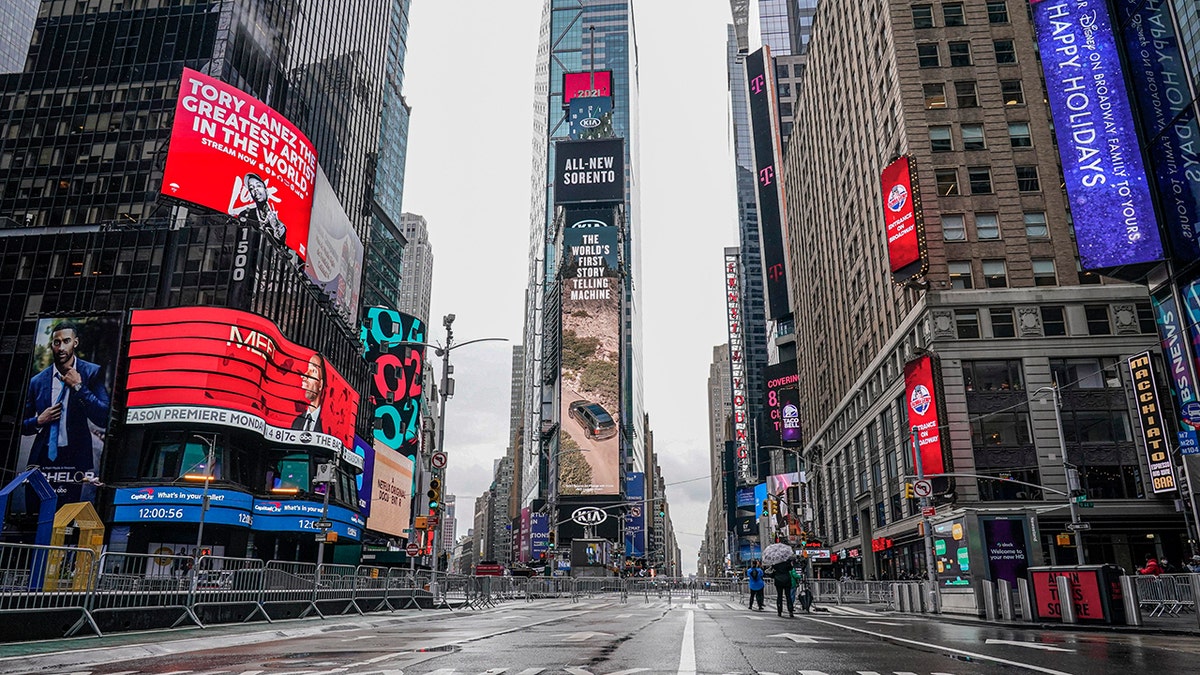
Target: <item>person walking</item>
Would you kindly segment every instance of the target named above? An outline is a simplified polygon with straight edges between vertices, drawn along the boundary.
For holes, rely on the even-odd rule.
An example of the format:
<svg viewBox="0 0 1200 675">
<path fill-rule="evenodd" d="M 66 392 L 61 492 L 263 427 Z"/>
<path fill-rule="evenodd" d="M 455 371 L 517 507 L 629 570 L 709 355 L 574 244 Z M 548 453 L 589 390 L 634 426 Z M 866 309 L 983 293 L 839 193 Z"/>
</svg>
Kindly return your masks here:
<svg viewBox="0 0 1200 675">
<path fill-rule="evenodd" d="M 784 601 L 786 597 L 786 600 L 789 617 L 794 617 L 794 597 L 792 589 L 792 573 L 793 566 L 791 558 L 775 564 L 772 569 L 777 598 L 777 615 L 782 616 Z"/>
<path fill-rule="evenodd" d="M 759 611 L 764 611 L 764 595 L 765 581 L 764 572 L 758 560 L 751 560 L 750 565 L 746 573 L 750 594 L 749 608 L 753 611 L 756 599 Z"/>
<path fill-rule="evenodd" d="M 1164 573 L 1158 562 L 1152 554 L 1147 554 L 1145 557 L 1145 566 L 1137 571 L 1138 575 L 1149 576 L 1154 576 L 1156 577 Z"/>
</svg>

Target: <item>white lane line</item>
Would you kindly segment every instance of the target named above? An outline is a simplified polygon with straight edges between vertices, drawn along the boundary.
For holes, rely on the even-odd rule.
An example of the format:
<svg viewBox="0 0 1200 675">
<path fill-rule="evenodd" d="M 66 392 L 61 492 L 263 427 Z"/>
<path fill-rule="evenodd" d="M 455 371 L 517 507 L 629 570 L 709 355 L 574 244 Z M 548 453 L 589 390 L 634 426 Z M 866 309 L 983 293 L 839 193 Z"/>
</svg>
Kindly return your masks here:
<svg viewBox="0 0 1200 675">
<path fill-rule="evenodd" d="M 883 621 L 867 621 L 866 624 L 880 625 L 894 627 L 901 627 L 906 624 L 900 623 L 889 622 Z"/>
<path fill-rule="evenodd" d="M 1077 650 L 1057 647 L 1046 643 L 995 639 L 987 639 L 984 644 L 998 644 L 1023 647 L 1047 651 L 1068 652 L 1073 653 Z"/>
<path fill-rule="evenodd" d="M 541 668 L 528 668 L 523 670 L 515 675 L 538 675 L 545 669 Z"/>
<path fill-rule="evenodd" d="M 1051 675 L 1072 675 L 1072 674 L 1035 665 L 987 655 L 921 641 L 906 639 L 883 633 L 845 625 L 830 621 L 809 617 L 799 617 L 807 620 L 864 634 L 899 643 L 914 645 L 919 647 L 936 649 L 951 653 L 959 654 L 996 663 L 1014 666 Z"/>
<path fill-rule="evenodd" d="M 875 671 L 857 671 L 857 675 L 879 675 L 879 673 Z"/>
<path fill-rule="evenodd" d="M 361 635 L 363 636 L 358 636 L 350 638 L 346 638 L 341 640 L 343 642 L 351 642 L 360 640 L 369 639 L 376 637 L 376 635 Z"/>
<path fill-rule="evenodd" d="M 680 656 L 680 660 L 678 672 L 681 675 L 695 675 L 697 669 L 694 637 L 695 639 L 694 616 L 694 612 L 689 610 L 687 616 L 683 634 Z"/>
</svg>

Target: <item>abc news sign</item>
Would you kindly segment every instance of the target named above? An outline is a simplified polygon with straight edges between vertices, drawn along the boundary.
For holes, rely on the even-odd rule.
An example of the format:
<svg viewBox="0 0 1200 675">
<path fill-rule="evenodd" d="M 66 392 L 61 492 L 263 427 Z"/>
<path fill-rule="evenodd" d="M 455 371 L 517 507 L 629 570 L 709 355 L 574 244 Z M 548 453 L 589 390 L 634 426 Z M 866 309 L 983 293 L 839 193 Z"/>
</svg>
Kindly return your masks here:
<svg viewBox="0 0 1200 675">
<path fill-rule="evenodd" d="M 594 202 L 624 202 L 624 139 L 606 139 L 590 141 L 558 141 L 555 145 L 555 204 Z"/>
</svg>

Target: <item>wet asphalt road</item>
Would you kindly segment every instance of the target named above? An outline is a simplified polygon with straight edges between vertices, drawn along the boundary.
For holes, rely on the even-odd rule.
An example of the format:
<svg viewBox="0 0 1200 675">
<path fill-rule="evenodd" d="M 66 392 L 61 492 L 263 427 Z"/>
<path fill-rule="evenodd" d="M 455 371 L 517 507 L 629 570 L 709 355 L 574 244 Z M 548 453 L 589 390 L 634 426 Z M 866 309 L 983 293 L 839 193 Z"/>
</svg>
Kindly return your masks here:
<svg viewBox="0 0 1200 675">
<path fill-rule="evenodd" d="M 434 674 L 439 675 L 630 675 L 637 673 L 936 675 L 1035 673 L 1072 675 L 1200 672 L 1200 637 L 1005 628 L 961 624 L 846 606 L 793 619 L 744 609 L 739 602 L 723 597 L 692 604 L 631 597 L 626 605 L 612 599 L 515 601 L 482 611 L 427 611 L 186 630 L 0 646 L 0 674 L 41 673 L 91 675 L 333 675 L 343 673 L 370 675 Z"/>
</svg>

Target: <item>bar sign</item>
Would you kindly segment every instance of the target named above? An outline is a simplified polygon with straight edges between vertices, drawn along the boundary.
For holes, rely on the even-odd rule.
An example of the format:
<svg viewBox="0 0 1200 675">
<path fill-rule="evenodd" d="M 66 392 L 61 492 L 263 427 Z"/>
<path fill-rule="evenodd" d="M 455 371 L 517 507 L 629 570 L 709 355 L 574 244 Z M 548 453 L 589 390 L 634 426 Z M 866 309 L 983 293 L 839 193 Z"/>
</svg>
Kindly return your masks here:
<svg viewBox="0 0 1200 675">
<path fill-rule="evenodd" d="M 1152 485 L 1155 494 L 1177 490 L 1174 468 L 1168 444 L 1151 363 L 1150 351 L 1129 358 L 1127 363 L 1133 384 Z"/>
</svg>

